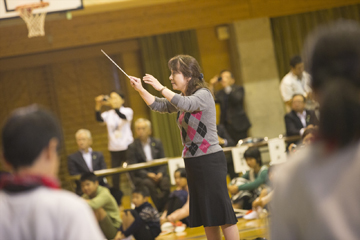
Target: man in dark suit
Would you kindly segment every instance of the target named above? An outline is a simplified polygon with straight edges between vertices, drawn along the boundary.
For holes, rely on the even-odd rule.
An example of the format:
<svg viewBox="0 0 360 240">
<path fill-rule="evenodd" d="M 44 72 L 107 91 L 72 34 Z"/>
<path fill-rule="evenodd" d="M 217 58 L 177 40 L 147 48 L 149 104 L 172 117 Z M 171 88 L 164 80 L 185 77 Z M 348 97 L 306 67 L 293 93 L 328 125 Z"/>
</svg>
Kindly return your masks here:
<svg viewBox="0 0 360 240">
<path fill-rule="evenodd" d="M 106 169 L 107 167 L 102 153 L 100 152 L 93 151 L 91 147 L 92 139 L 90 131 L 86 129 L 80 129 L 75 133 L 76 141 L 79 149 L 80 150 L 68 156 L 68 169 L 70 175 L 79 175 L 88 172 L 92 172 L 97 170 Z M 82 193 L 80 183 L 79 181 L 76 181 L 76 193 L 80 196 Z M 103 177 L 99 177 L 99 184 L 103 186 L 107 185 L 105 182 Z"/>
<path fill-rule="evenodd" d="M 285 115 L 286 133 L 287 136 L 292 136 L 299 135 L 301 136 L 306 129 L 311 128 L 317 125 L 318 125 L 318 119 L 316 116 L 315 112 L 312 110 L 305 110 L 306 101 L 305 97 L 301 94 L 294 94 L 291 101 L 291 108 L 292 108 L 291 112 L 290 112 Z"/>
<path fill-rule="evenodd" d="M 135 122 L 135 130 L 137 137 L 132 144 L 129 145 L 127 155 L 128 164 L 144 163 L 147 162 L 165 157 L 162 144 L 160 140 L 150 137 L 151 133 L 151 124 L 149 120 L 141 118 Z M 162 211 L 170 193 L 170 180 L 167 171 L 167 164 L 130 172 L 132 180 L 135 186 L 144 185 L 149 189 L 151 197 L 158 211 Z"/>
<path fill-rule="evenodd" d="M 247 138 L 247 131 L 252 126 L 243 108 L 244 94 L 244 88 L 241 86 L 235 85 L 235 80 L 231 72 L 226 70 L 220 72 L 220 77 L 217 76 L 210 80 L 210 89 L 213 89 L 214 85 L 219 81 L 224 88 L 215 93 L 215 101 L 220 104 L 221 115 L 220 116 L 220 124 L 224 125 L 227 131 L 235 142 L 236 143 L 241 139 Z"/>
</svg>

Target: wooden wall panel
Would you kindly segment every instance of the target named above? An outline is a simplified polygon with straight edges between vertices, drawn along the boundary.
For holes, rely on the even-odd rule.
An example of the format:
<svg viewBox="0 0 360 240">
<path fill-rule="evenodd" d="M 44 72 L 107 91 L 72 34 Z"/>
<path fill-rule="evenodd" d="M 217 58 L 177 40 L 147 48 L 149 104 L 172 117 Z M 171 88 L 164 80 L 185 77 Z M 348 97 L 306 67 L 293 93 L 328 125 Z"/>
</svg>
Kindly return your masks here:
<svg viewBox="0 0 360 240">
<path fill-rule="evenodd" d="M 129 84 L 129 80 L 100 52 L 101 48 L 105 49 L 119 65 L 123 65 L 124 70 L 135 76 L 142 76 L 143 72 L 141 67 L 139 47 L 137 41 L 129 41 L 105 44 L 101 45 L 67 50 L 63 52 L 55 52 L 30 56 L 25 56 L 13 58 L 10 63 L 0 66 L 0 105 L 0 116 L 2 120 L 15 108 L 35 103 L 41 104 L 56 114 L 60 120 L 63 129 L 64 143 L 61 154 L 61 160 L 59 176 L 62 182 L 62 188 L 72 189 L 72 184 L 67 179 L 68 174 L 67 167 L 67 155 L 77 151 L 75 136 L 76 131 L 81 128 L 89 129 L 92 133 L 94 150 L 103 152 L 107 166 L 111 168 L 110 155 L 107 149 L 108 142 L 106 126 L 96 122 L 94 109 L 95 103 L 94 98 L 101 94 L 109 94 L 111 90 L 117 89 L 120 85 L 121 90 L 127 93 L 128 100 L 125 105 L 132 107 L 135 113 L 144 117 L 148 117 L 148 111 L 146 106 Z M 105 106 L 103 110 L 109 109 Z M 11 64 L 17 62 L 17 65 Z"/>
<path fill-rule="evenodd" d="M 230 23 L 238 20 L 263 17 L 280 16 L 329 8 L 360 3 L 360 0 L 308 0 L 304 1 L 292 0 L 251 0 L 247 1 L 221 0 L 189 0 L 178 3 L 167 3 L 160 5 L 133 8 L 85 15 L 87 9 L 78 12 L 74 11 L 72 20 L 63 19 L 50 21 L 47 21 L 45 25 L 46 37 L 42 37 L 27 39 L 25 25 L 19 21 L 13 24 L 2 24 L 0 39 L 0 58 L 40 52 L 49 51 L 120 40 L 165 33 L 193 29 Z"/>
</svg>

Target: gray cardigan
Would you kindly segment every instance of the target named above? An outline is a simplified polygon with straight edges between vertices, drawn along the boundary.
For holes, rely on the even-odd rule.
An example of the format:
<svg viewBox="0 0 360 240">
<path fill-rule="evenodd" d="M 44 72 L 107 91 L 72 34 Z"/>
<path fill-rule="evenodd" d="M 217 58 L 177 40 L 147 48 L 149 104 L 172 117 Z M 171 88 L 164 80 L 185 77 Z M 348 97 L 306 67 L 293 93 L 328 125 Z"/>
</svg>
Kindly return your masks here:
<svg viewBox="0 0 360 240">
<path fill-rule="evenodd" d="M 187 158 L 200 156 L 217 152 L 222 150 L 219 144 L 218 139 L 216 125 L 216 116 L 215 103 L 211 92 L 205 88 L 200 89 L 190 96 L 183 96 L 177 93 L 171 100 L 171 102 L 164 98 L 155 98 L 155 102 L 148 106 L 153 110 L 162 113 L 173 113 L 177 112 L 177 122 L 182 138 L 182 142 L 184 146 L 183 152 L 182 154 L 183 158 Z"/>
</svg>

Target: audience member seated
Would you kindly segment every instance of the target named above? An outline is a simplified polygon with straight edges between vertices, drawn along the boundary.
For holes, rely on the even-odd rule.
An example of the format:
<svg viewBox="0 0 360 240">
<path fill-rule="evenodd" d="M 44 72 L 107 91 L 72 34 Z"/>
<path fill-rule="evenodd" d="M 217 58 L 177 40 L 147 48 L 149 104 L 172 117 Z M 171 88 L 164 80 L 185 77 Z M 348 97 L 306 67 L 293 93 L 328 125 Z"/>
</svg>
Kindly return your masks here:
<svg viewBox="0 0 360 240">
<path fill-rule="evenodd" d="M 295 94 L 292 99 L 291 102 L 291 108 L 292 108 L 291 112 L 290 112 L 285 115 L 286 133 L 287 136 L 303 135 L 303 133 L 306 129 L 311 128 L 317 125 L 319 121 L 318 120 L 313 110 L 305 110 L 305 98 L 303 95 L 299 94 Z"/>
<path fill-rule="evenodd" d="M 151 133 L 151 124 L 149 120 L 141 118 L 135 121 L 135 130 L 137 137 L 132 144 L 129 145 L 128 152 L 128 164 L 132 164 L 148 162 L 165 157 L 162 144 L 160 140 L 150 137 Z M 130 172 L 132 180 L 135 186 L 144 185 L 149 189 L 151 197 L 158 211 L 162 211 L 170 193 L 170 181 L 167 172 L 167 165 L 162 165 Z"/>
<path fill-rule="evenodd" d="M 291 112 L 291 100 L 294 94 L 299 94 L 310 99 L 312 98 L 312 91 L 310 85 L 310 75 L 304 71 L 304 64 L 300 56 L 298 55 L 291 58 L 290 63 L 291 69 L 289 73 L 285 75 L 281 81 L 280 86 L 280 90 L 284 103 L 285 101 L 286 112 Z"/>
<path fill-rule="evenodd" d="M 132 193 L 132 202 L 135 206 L 135 209 L 128 209 L 121 213 L 121 217 L 123 221 L 115 238 L 115 240 L 125 239 L 131 235 L 137 240 L 153 240 L 161 233 L 160 226 L 160 220 L 158 211 L 152 207 L 152 206 L 148 201 L 149 193 L 148 189 L 144 186 L 140 186 L 135 188 Z"/>
<path fill-rule="evenodd" d="M 251 209 L 251 204 L 254 199 L 260 194 L 261 190 L 265 187 L 268 180 L 268 170 L 266 165 L 262 165 L 262 161 L 261 154 L 258 148 L 253 147 L 246 150 L 244 154 L 247 164 L 251 168 L 240 178 L 236 178 L 232 180 L 228 186 L 228 190 L 232 195 L 232 201 L 234 209 Z"/>
<path fill-rule="evenodd" d="M 165 207 L 165 209 L 160 219 L 161 223 L 162 224 L 166 222 L 171 222 L 176 223 L 174 222 L 180 221 L 188 226 L 189 225 L 189 221 L 187 217 L 173 221 L 170 221 L 168 217 L 170 216 L 170 219 L 172 219 L 172 214 L 183 207 L 187 201 L 188 197 L 188 190 L 186 174 L 185 168 L 178 168 L 174 173 L 176 188 L 170 195 Z M 176 215 L 178 213 L 175 213 L 175 217 Z"/>
<path fill-rule="evenodd" d="M 92 143 L 92 139 L 91 132 L 86 129 L 81 129 L 76 132 L 75 136 L 77 145 L 80 150 L 68 156 L 68 170 L 70 175 L 80 175 L 87 172 L 92 172 L 98 170 L 105 169 L 107 168 L 102 152 L 93 151 L 91 147 Z M 76 193 L 81 196 L 82 194 L 80 183 L 77 179 L 76 184 Z M 102 177 L 99 177 L 99 184 L 106 187 L 106 179 Z"/>
<path fill-rule="evenodd" d="M 272 198 L 273 194 L 272 181 L 273 181 L 275 168 L 279 166 L 280 165 L 273 165 L 268 168 L 268 171 L 269 185 L 263 189 L 262 189 L 260 194 L 252 203 L 252 210 L 249 211 L 244 217 L 244 219 L 249 220 L 258 218 L 264 216 L 266 216 L 267 211 L 265 210 L 270 202 Z"/>
<path fill-rule="evenodd" d="M 319 128 L 315 127 L 313 128 L 309 128 L 305 130 L 302 136 L 301 144 L 299 145 L 294 144 L 296 143 L 291 143 L 288 148 L 289 152 L 289 153 L 293 153 L 297 151 L 297 150 L 302 148 L 311 144 L 315 141 L 317 135 L 318 129 Z"/>
<path fill-rule="evenodd" d="M 5 123 L 2 132 L 2 145 L 4 165 L 12 174 L 1 174 L 0 183 L 0 240 L 67 239 L 84 239 L 103 240 L 104 238 L 91 210 L 84 201 L 74 194 L 60 189 L 59 181 L 57 177 L 60 163 L 59 156 L 60 149 L 59 145 L 62 141 L 62 131 L 59 123 L 52 114 L 34 105 L 15 110 Z"/>
<path fill-rule="evenodd" d="M 84 194 L 82 196 L 89 205 L 93 210 L 100 227 L 107 239 L 113 239 L 116 235 L 121 222 L 119 211 L 117 203 L 115 199 L 107 188 L 99 185 L 98 179 L 96 175 L 90 172 L 83 174 L 80 179 L 81 183 L 81 187 Z"/>
</svg>

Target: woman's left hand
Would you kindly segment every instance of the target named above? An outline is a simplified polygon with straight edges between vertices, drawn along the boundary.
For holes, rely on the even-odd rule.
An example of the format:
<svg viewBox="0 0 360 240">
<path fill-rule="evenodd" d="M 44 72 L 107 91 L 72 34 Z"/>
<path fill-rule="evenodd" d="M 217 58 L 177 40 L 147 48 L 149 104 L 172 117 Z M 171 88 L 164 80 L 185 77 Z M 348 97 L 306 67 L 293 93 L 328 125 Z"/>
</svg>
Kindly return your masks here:
<svg viewBox="0 0 360 240">
<path fill-rule="evenodd" d="M 143 77 L 143 81 L 146 83 L 151 85 L 155 90 L 160 91 L 164 86 L 161 84 L 160 83 L 155 77 L 149 74 L 147 74 Z"/>
</svg>

